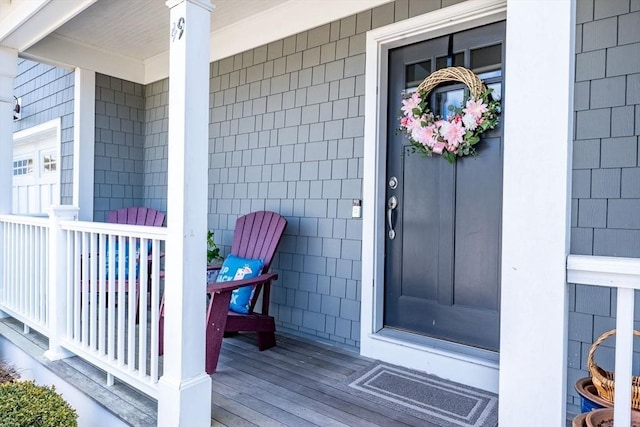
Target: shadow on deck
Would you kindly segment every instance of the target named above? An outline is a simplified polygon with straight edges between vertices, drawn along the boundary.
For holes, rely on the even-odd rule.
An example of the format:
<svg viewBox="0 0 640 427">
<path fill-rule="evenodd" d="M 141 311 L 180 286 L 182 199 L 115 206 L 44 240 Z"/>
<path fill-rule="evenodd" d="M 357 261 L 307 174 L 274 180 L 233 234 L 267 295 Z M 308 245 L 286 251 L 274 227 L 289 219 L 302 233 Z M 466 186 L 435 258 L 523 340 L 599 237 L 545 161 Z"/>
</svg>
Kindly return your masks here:
<svg viewBox="0 0 640 427">
<path fill-rule="evenodd" d="M 212 377 L 212 426 L 388 426 L 424 426 L 435 425 L 403 408 L 384 405 L 350 392 L 346 386 L 348 380 L 372 367 L 373 361 L 343 349 L 310 341 L 289 335 L 277 333 L 277 347 L 259 353 L 252 333 L 225 338 L 217 371 Z M 0 323 L 0 333 L 39 362 L 108 409 L 118 417 L 132 426 L 156 426 L 157 402 L 117 380 L 111 388 L 105 385 L 106 375 L 103 371 L 75 357 L 52 362 L 43 357 L 43 352 L 47 346 L 47 338 L 34 332 L 24 335 L 22 323 L 12 319 L 3 319 Z"/>
</svg>

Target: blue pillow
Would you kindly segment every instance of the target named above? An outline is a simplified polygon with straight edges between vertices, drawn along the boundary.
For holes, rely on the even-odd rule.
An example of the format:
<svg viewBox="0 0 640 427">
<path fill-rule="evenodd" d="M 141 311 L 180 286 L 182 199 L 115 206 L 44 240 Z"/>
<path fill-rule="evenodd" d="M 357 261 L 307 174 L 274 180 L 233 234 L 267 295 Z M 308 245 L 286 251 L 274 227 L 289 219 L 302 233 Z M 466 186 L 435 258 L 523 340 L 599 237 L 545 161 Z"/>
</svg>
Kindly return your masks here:
<svg viewBox="0 0 640 427">
<path fill-rule="evenodd" d="M 217 277 L 216 282 L 223 282 L 246 279 L 256 277 L 260 275 L 263 265 L 263 261 L 259 259 L 246 259 L 230 254 L 225 260 Z M 229 309 L 235 312 L 245 314 L 249 313 L 250 302 L 255 290 L 255 286 L 248 285 L 234 290 L 232 293 Z"/>
<path fill-rule="evenodd" d="M 129 280 L 129 240 L 127 239 L 124 246 L 125 280 Z M 119 242 L 120 241 L 116 240 L 115 249 L 115 279 L 118 280 L 119 270 L 119 261 L 118 257 L 119 251 Z M 106 241 L 106 253 L 107 261 L 105 267 L 105 278 L 109 280 L 109 264 L 108 260 L 109 254 L 109 241 Z M 140 239 L 136 239 L 136 253 L 139 258 L 140 252 Z M 139 277 L 139 273 L 140 263 L 138 262 L 135 267 L 135 271 L 136 279 L 140 278 Z M 148 251 L 149 255 L 151 253 L 152 243 L 151 239 L 147 243 Z"/>
</svg>

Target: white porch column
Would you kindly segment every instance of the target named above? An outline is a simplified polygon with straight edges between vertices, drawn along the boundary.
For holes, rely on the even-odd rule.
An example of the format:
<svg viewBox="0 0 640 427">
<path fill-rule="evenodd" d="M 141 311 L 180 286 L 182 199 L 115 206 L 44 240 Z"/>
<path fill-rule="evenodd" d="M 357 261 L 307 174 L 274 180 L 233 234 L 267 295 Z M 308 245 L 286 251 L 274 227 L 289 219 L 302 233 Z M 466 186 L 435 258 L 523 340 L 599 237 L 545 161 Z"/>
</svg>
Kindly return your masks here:
<svg viewBox="0 0 640 427">
<path fill-rule="evenodd" d="M 13 110 L 15 105 L 14 92 L 14 80 L 17 73 L 17 50 L 0 47 L 0 214 L 12 213 L 12 183 L 13 135 L 14 126 L 13 119 Z"/>
<path fill-rule="evenodd" d="M 210 15 L 213 5 L 207 0 L 171 0 L 166 3 L 170 10 L 170 62 L 168 156 L 168 231 L 165 262 L 165 334 L 164 373 L 159 382 L 158 425 L 165 427 L 210 426 L 211 406 L 211 379 L 205 372 L 205 307 L 208 156 Z"/>
<path fill-rule="evenodd" d="M 79 207 L 78 220 L 92 221 L 94 208 L 94 164 L 95 142 L 95 72 L 87 69 L 76 68 L 74 74 L 75 79 L 74 86 L 74 138 L 73 173 L 73 205 Z"/>
<path fill-rule="evenodd" d="M 74 355 L 60 347 L 60 341 L 66 334 L 67 300 L 66 296 L 67 286 L 67 276 L 66 272 L 67 262 L 66 234 L 60 227 L 60 221 L 77 219 L 78 208 L 71 206 L 52 206 L 47 209 L 50 218 L 48 255 L 49 259 L 49 276 L 50 276 L 48 305 L 49 347 L 44 356 L 51 360 L 56 360 L 67 357 Z"/>
<path fill-rule="evenodd" d="M 538 2 L 509 0 L 507 4 L 506 61 L 504 115 L 504 160 L 500 372 L 499 387 L 499 425 L 504 426 L 524 425 L 555 426 L 565 425 L 566 409 L 568 287 L 566 283 L 566 258 L 569 250 L 571 166 L 573 127 L 573 108 L 575 0 Z"/>
<path fill-rule="evenodd" d="M 0 47 L 0 214 L 7 214 L 12 212 L 12 190 L 13 131 L 14 125 L 12 112 L 15 105 L 15 101 L 13 97 L 14 89 L 14 80 L 17 73 L 17 50 Z M 0 244 L 0 272 L 3 272 L 4 247 Z M 0 242 L 3 240 L 2 232 L 4 228 L 0 227 Z M 7 317 L 5 313 L 0 311 L 0 318 Z M 4 284 L 0 283 L 0 289 Z"/>
</svg>

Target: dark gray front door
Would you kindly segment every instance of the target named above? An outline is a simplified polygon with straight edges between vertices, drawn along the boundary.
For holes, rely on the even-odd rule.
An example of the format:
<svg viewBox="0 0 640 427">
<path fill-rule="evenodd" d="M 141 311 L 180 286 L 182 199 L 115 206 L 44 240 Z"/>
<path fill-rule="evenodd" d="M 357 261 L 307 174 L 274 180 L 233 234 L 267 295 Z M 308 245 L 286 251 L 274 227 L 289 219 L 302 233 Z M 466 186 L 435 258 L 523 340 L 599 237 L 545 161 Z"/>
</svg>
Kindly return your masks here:
<svg viewBox="0 0 640 427">
<path fill-rule="evenodd" d="M 389 99 L 386 207 L 389 199 L 394 196 L 398 202 L 391 214 L 391 223 L 395 231 L 395 238 L 390 240 L 387 225 L 385 275 L 385 327 L 395 328 L 476 347 L 497 351 L 499 347 L 500 244 L 502 197 L 502 125 L 485 134 L 477 147 L 477 157 L 458 158 L 454 165 L 439 157 L 426 158 L 416 154 L 408 154 L 408 140 L 397 131 L 402 92 L 416 87 L 429 73 L 446 66 L 448 52 L 452 52 L 453 64 L 471 68 L 500 98 L 502 90 L 505 24 L 501 22 L 451 35 L 453 49 L 449 49 L 449 36 L 439 38 L 396 49 L 389 53 Z M 431 95 L 432 109 L 439 114 L 447 113 L 446 106 L 452 103 L 460 104 L 465 95 L 466 86 L 456 83 L 440 85 Z"/>
</svg>

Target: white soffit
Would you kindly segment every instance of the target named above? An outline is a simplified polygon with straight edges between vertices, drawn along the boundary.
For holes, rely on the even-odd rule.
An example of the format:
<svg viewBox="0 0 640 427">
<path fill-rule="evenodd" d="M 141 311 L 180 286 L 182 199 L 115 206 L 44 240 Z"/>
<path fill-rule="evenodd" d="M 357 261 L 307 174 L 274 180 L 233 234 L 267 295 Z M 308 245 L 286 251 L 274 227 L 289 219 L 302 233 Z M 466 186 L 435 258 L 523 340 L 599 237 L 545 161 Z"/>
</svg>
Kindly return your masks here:
<svg viewBox="0 0 640 427">
<path fill-rule="evenodd" d="M 333 0 L 313 1 L 291 0 L 257 14 L 251 15 L 241 21 L 218 30 L 212 25 L 211 59 L 215 60 L 231 56 L 255 47 L 263 45 L 336 20 L 390 2 L 390 0 Z"/>
<path fill-rule="evenodd" d="M 164 2 L 156 0 L 99 0 L 73 19 L 67 22 L 46 38 L 27 50 L 21 52 L 21 56 L 44 62 L 71 67 L 85 68 L 139 83 L 146 84 L 168 77 L 169 64 L 169 9 Z M 215 7 L 211 19 L 211 61 L 227 57 L 386 3 L 392 0 L 212 0 Z M 50 0 L 55 2 L 64 0 Z"/>
</svg>

